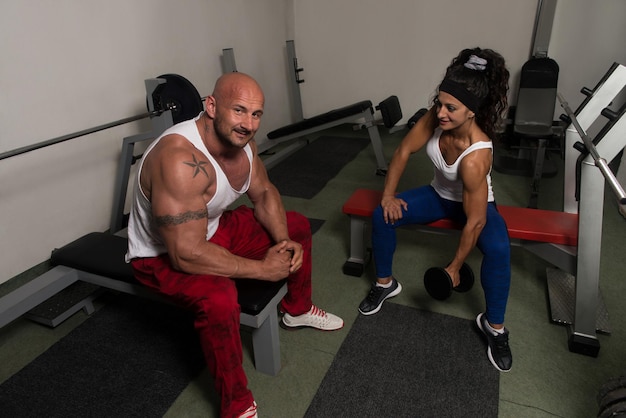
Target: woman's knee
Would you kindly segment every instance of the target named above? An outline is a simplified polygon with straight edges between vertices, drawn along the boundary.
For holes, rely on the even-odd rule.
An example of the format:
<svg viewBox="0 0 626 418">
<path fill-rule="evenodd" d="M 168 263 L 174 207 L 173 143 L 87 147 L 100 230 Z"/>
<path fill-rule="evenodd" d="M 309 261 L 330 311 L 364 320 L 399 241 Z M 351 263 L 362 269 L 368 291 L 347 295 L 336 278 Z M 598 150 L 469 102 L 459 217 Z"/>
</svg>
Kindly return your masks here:
<svg viewBox="0 0 626 418">
<path fill-rule="evenodd" d="M 372 214 L 372 227 L 375 229 L 380 228 L 384 228 L 390 225 L 384 221 L 384 214 L 383 209 L 381 205 L 378 205 L 374 210 Z"/>
<path fill-rule="evenodd" d="M 510 260 L 510 241 L 507 239 L 491 239 L 484 243 L 483 244 L 481 250 L 485 255 L 493 258 L 497 258 L 503 260 Z"/>
<path fill-rule="evenodd" d="M 488 219 L 487 224 L 479 238 L 478 246 L 485 256 L 496 257 L 508 261 L 510 258 L 510 241 L 505 223 L 501 218 L 497 217 Z"/>
</svg>

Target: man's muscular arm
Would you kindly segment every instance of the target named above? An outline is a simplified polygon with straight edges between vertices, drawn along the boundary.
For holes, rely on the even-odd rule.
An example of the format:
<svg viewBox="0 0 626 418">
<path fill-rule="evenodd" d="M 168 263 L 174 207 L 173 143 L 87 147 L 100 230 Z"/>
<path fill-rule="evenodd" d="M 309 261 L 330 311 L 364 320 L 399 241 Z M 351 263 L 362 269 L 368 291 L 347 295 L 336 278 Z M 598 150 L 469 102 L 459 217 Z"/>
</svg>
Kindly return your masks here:
<svg viewBox="0 0 626 418">
<path fill-rule="evenodd" d="M 222 247 L 206 241 L 207 221 L 206 202 L 212 197 L 215 179 L 213 168 L 204 155 L 181 137 L 174 136 L 165 138 L 151 151 L 146 160 L 142 172 L 142 187 L 151 201 L 154 220 L 166 247 L 173 266 L 177 269 L 192 274 L 207 274 L 238 278 L 254 278 L 273 281 L 282 279 L 289 274 L 289 259 L 279 245 L 270 251 L 264 260 L 254 260 L 236 256 Z"/>
<path fill-rule="evenodd" d="M 285 210 L 280 194 L 277 189 L 270 181 L 267 172 L 263 163 L 257 154 L 257 147 L 255 142 L 251 140 L 250 144 L 252 148 L 254 157 L 253 159 L 251 180 L 248 195 L 254 206 L 255 217 L 271 235 L 275 242 L 280 243 L 285 243 L 285 249 L 292 254 L 290 273 L 297 271 L 301 267 L 303 259 L 303 251 L 300 244 L 291 240 L 289 236 Z"/>
</svg>

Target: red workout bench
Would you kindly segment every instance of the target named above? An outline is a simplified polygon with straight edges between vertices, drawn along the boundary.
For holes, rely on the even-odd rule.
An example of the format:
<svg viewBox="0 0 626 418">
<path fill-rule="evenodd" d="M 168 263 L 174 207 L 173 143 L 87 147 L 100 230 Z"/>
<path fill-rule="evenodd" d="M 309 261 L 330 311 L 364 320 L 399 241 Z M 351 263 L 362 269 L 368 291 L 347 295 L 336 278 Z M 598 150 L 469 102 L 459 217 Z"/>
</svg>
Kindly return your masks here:
<svg viewBox="0 0 626 418">
<path fill-rule="evenodd" d="M 536 209 L 498 205 L 498 210 L 506 222 L 512 245 L 521 245 L 566 271 L 574 275 L 576 267 L 576 249 L 578 242 L 578 214 Z M 342 212 L 350 216 L 350 255 L 343 267 L 344 274 L 355 276 L 361 276 L 366 262 L 366 243 L 369 237 L 365 235 L 371 217 L 374 210 L 380 203 L 382 195 L 381 191 L 366 189 L 357 189 L 343 205 Z M 425 231 L 448 230 L 458 230 L 462 227 L 447 219 L 443 219 L 424 225 L 406 225 L 408 227 Z"/>
</svg>

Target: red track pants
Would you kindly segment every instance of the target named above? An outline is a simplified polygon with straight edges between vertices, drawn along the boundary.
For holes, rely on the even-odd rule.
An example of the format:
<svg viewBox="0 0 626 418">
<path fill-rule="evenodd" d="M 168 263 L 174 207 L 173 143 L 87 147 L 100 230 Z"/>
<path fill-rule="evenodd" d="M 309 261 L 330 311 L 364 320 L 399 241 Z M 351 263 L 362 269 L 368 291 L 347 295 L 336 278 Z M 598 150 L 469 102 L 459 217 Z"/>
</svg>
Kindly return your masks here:
<svg viewBox="0 0 626 418">
<path fill-rule="evenodd" d="M 229 277 L 187 274 L 173 269 L 167 254 L 152 258 L 133 259 L 131 263 L 137 280 L 160 293 L 165 295 L 195 314 L 195 328 L 199 334 L 202 347 L 209 370 L 214 377 L 216 388 L 221 398 L 221 417 L 237 417 L 253 403 L 253 397 L 247 386 L 248 382 L 242 366 L 242 350 L 239 327 L 240 307 L 238 303 L 236 286 Z M 270 246 L 275 244 L 264 228 L 255 219 L 252 209 L 241 206 L 234 210 L 224 212 L 220 220 L 219 228 L 210 241 L 227 249 L 233 254 L 252 259 L 262 259 Z M 288 277 L 288 292 L 281 302 L 282 311 L 296 316 L 307 312 L 311 306 L 311 236 L 310 225 L 307 218 L 295 212 L 287 212 L 287 221 L 290 238 L 302 245 L 304 253 L 303 265 L 298 271 Z"/>
</svg>

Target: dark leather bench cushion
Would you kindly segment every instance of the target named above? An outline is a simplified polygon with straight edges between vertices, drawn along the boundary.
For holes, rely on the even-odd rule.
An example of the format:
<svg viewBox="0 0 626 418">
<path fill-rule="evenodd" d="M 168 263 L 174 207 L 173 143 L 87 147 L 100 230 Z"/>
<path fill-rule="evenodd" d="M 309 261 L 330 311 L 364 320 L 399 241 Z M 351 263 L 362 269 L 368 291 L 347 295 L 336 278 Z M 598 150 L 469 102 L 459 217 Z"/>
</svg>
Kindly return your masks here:
<svg viewBox="0 0 626 418">
<path fill-rule="evenodd" d="M 62 265 L 83 271 L 138 285 L 142 285 L 135 279 L 131 265 L 124 260 L 128 245 L 126 238 L 101 232 L 92 232 L 52 252 L 51 261 L 52 265 Z M 238 292 L 238 301 L 243 312 L 252 315 L 258 314 L 276 294 L 285 281 L 275 283 L 256 280 L 236 280 Z"/>
<path fill-rule="evenodd" d="M 126 238 L 106 233 L 94 232 L 83 236 L 72 242 L 58 249 L 53 250 L 51 256 L 51 263 L 54 265 L 62 265 L 76 269 L 122 281 L 135 284 L 140 284 L 135 279 L 130 264 L 126 263 L 124 258 L 128 247 L 128 242 Z"/>
<path fill-rule="evenodd" d="M 380 110 L 383 121 L 384 126 L 389 129 L 393 128 L 397 122 L 401 120 L 403 116 L 402 113 L 401 108 L 398 97 L 393 95 L 379 103 L 378 107 L 376 108 Z"/>
<path fill-rule="evenodd" d="M 270 139 L 275 139 L 318 126 L 336 121 L 353 115 L 357 115 L 372 107 L 372 102 L 368 100 L 360 102 L 324 113 L 277 129 L 270 132 L 266 135 Z"/>
</svg>

